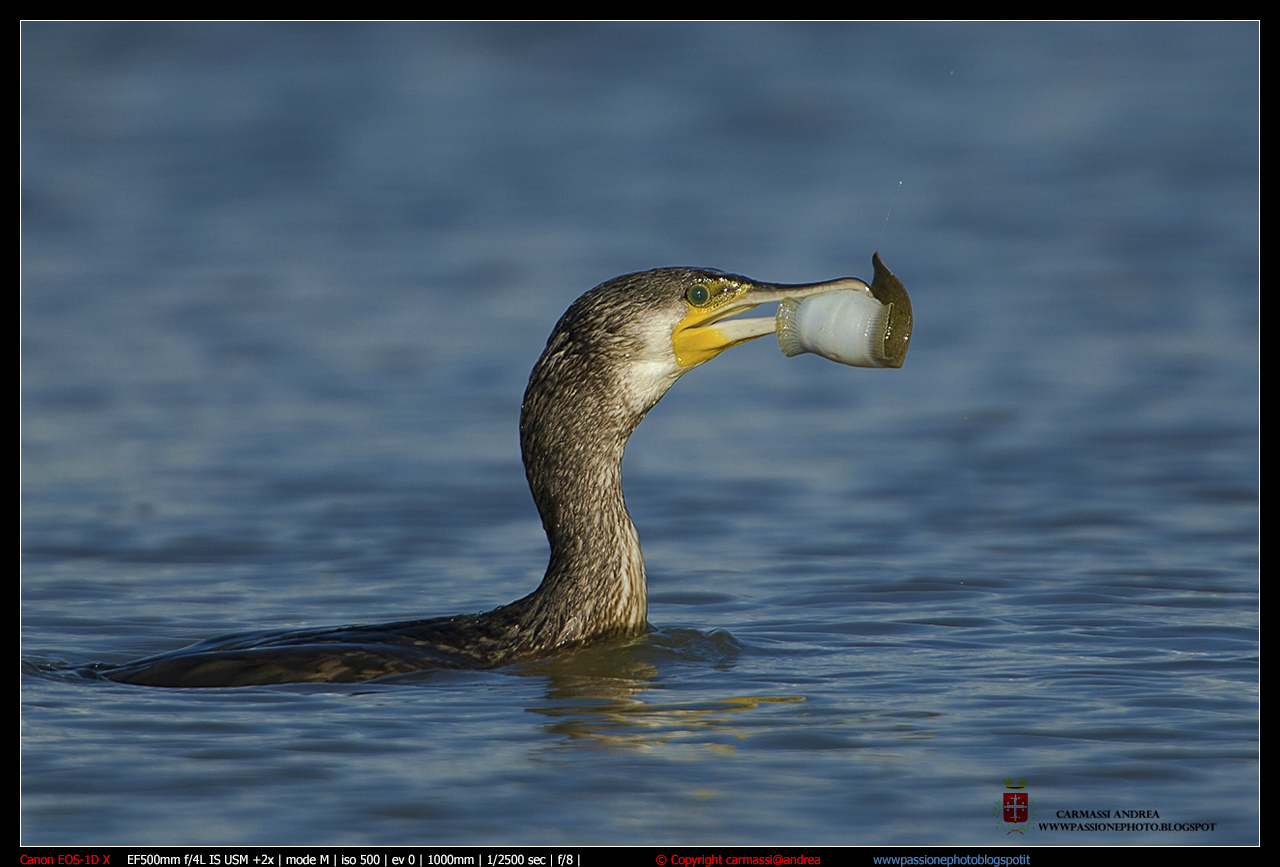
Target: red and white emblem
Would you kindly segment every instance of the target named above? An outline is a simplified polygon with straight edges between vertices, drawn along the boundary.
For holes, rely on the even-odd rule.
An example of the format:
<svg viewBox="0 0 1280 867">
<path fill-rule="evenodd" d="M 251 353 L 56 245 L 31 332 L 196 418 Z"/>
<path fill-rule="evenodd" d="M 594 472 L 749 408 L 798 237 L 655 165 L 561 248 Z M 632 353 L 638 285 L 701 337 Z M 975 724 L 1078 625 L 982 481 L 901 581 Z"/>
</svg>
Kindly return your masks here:
<svg viewBox="0 0 1280 867">
<path fill-rule="evenodd" d="M 1027 792 L 1003 792 L 1003 821 L 1009 825 L 1026 823 L 1029 818 L 1029 796 Z"/>
</svg>

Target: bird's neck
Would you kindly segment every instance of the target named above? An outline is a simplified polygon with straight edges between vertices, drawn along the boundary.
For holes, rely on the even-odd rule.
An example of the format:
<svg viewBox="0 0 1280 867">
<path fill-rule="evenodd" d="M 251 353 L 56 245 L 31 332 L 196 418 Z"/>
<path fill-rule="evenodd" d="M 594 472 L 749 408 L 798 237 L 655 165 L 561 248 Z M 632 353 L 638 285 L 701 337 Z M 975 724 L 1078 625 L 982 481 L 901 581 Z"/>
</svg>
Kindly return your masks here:
<svg viewBox="0 0 1280 867">
<path fill-rule="evenodd" d="M 640 634 L 647 624 L 647 590 L 645 568 L 637 533 L 626 508 L 621 487 L 619 447 L 617 460 L 584 466 L 573 471 L 576 475 L 557 484 L 534 486 L 534 496 L 540 510 L 550 545 L 550 558 L 543 581 L 535 593 L 533 606 L 542 641 L 558 646 L 613 635 Z"/>
<path fill-rule="evenodd" d="M 558 646 L 600 638 L 641 634 L 647 626 L 647 593 L 645 569 L 637 533 L 626 507 L 622 493 L 621 464 L 627 440 L 651 405 L 637 405 L 620 397 L 620 384 L 607 365 L 593 371 L 590 360 L 554 357 L 549 349 L 534 370 L 522 409 L 521 442 L 528 480 L 550 544 L 550 562 L 540 587 L 524 601 L 529 606 L 527 623 L 539 633 L 538 642 L 544 646 Z"/>
</svg>

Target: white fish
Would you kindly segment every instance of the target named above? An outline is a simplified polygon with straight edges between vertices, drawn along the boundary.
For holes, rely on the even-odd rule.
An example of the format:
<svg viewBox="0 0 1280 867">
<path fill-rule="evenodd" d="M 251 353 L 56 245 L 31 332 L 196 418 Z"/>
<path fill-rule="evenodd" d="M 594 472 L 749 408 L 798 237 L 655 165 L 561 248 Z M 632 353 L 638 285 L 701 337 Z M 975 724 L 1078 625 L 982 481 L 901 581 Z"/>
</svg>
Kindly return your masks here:
<svg viewBox="0 0 1280 867">
<path fill-rule="evenodd" d="M 790 298 L 780 302 L 776 317 L 776 331 L 779 345 L 784 355 L 791 356 L 811 352 L 840 363 L 862 367 L 901 367 L 905 359 L 912 323 L 911 305 L 904 287 L 880 261 L 877 253 L 873 260 L 876 276 L 870 287 L 861 280 L 843 280 L 848 288 L 798 299 Z"/>
</svg>

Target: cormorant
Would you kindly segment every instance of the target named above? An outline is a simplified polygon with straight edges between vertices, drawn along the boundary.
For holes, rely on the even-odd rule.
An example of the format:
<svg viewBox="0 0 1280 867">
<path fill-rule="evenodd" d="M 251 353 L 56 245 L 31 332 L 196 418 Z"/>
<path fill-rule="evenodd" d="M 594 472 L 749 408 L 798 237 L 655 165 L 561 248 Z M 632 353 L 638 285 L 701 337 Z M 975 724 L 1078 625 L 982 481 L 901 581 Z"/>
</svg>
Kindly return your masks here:
<svg viewBox="0 0 1280 867">
<path fill-rule="evenodd" d="M 709 269 L 665 268 L 622 276 L 599 285 L 576 300 L 558 322 L 530 376 L 521 411 L 520 438 L 527 478 L 550 544 L 550 561 L 540 586 L 529 595 L 489 612 L 383 624 L 239 634 L 212 639 L 179 650 L 100 670 L 102 676 L 123 683 L 171 687 L 217 687 L 298 682 L 358 682 L 389 675 L 433 668 L 491 668 L 552 655 L 587 643 L 638 636 L 648 630 L 646 575 L 637 533 L 624 503 L 620 467 L 628 438 L 648 412 L 680 376 L 732 346 L 774 331 L 775 319 L 729 319 L 761 304 L 846 289 L 860 290 L 892 308 L 880 366 L 901 367 L 911 330 L 910 303 L 902 286 L 876 255 L 872 286 L 852 277 L 816 284 L 775 285 Z"/>
</svg>

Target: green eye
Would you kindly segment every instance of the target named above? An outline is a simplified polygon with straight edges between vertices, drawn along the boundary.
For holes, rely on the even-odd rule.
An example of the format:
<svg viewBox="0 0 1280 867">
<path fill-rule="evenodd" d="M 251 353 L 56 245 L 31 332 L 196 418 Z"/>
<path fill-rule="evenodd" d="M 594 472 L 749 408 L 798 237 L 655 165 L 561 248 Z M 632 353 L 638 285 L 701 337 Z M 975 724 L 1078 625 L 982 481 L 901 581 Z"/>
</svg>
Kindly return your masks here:
<svg viewBox="0 0 1280 867">
<path fill-rule="evenodd" d="M 708 303 L 710 296 L 710 291 L 707 286 L 700 284 L 695 284 L 689 288 L 686 295 L 688 302 L 697 307 L 701 307 Z"/>
</svg>

